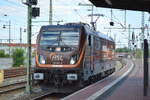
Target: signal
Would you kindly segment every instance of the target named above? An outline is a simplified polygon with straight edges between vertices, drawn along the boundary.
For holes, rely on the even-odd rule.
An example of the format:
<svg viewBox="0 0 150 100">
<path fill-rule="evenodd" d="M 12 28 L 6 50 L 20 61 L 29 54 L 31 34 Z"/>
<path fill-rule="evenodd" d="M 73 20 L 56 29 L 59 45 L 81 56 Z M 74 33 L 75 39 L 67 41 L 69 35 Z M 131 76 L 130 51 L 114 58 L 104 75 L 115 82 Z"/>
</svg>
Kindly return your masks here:
<svg viewBox="0 0 150 100">
<path fill-rule="evenodd" d="M 23 3 L 27 5 L 37 5 L 37 0 L 22 0 Z"/>
<path fill-rule="evenodd" d="M 29 4 L 32 5 L 37 5 L 37 0 L 28 0 Z"/>
<path fill-rule="evenodd" d="M 114 26 L 114 22 L 111 21 L 110 24 L 110 26 Z"/>
<path fill-rule="evenodd" d="M 32 10 L 32 17 L 34 17 L 34 18 L 40 15 L 40 8 L 36 7 L 33 7 Z"/>
</svg>

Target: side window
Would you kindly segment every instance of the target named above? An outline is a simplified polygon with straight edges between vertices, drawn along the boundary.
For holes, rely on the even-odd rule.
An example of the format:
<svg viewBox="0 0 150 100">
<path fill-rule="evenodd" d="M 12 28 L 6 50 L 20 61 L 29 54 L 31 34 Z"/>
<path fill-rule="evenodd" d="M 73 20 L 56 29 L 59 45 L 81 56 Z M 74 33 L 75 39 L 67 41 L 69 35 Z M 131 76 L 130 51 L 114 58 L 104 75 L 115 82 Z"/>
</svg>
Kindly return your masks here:
<svg viewBox="0 0 150 100">
<path fill-rule="evenodd" d="M 110 42 L 108 40 L 107 42 L 107 49 L 110 50 L 111 49 L 110 45 L 111 46 Z"/>
<path fill-rule="evenodd" d="M 99 50 L 101 50 L 101 39 L 99 38 L 98 40 Z"/>
<path fill-rule="evenodd" d="M 101 38 L 100 37 L 99 43 L 100 41 L 100 50 L 102 50 L 102 48 L 103 42 Z"/>
<path fill-rule="evenodd" d="M 89 35 L 88 38 L 88 45 L 91 46 L 91 35 Z"/>
<path fill-rule="evenodd" d="M 103 40 L 102 50 L 105 50 L 103 51 L 107 50 L 107 45 L 106 40 L 103 39 L 102 42 Z"/>
<path fill-rule="evenodd" d="M 100 50 L 100 39 L 96 37 L 94 38 L 95 50 Z"/>
</svg>

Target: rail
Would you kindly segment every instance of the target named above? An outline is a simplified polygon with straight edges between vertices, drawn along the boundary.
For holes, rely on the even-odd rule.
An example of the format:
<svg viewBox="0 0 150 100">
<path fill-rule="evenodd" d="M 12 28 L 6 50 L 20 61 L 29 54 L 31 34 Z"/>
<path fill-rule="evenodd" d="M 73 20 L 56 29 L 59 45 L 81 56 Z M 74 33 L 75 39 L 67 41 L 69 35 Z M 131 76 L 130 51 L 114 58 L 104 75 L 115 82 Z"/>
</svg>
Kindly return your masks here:
<svg viewBox="0 0 150 100">
<path fill-rule="evenodd" d="M 7 85 L 3 86 L 0 87 L 0 94 L 4 94 L 15 91 L 19 89 L 21 89 L 25 88 L 26 81 L 25 83 L 25 81 L 23 82 L 19 82 Z"/>
<path fill-rule="evenodd" d="M 54 92 L 49 92 L 45 93 L 36 97 L 35 97 L 30 100 L 40 100 L 52 94 Z"/>
</svg>

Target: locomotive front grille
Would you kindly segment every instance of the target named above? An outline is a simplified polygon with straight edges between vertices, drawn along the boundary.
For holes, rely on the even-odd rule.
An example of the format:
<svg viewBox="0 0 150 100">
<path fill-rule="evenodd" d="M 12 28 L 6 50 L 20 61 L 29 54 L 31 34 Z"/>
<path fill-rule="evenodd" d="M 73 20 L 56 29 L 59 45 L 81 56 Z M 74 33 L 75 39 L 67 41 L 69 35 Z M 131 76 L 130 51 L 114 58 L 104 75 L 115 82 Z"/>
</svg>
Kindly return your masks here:
<svg viewBox="0 0 150 100">
<path fill-rule="evenodd" d="M 54 61 L 50 64 L 59 65 L 64 64 L 60 61 Z"/>
</svg>

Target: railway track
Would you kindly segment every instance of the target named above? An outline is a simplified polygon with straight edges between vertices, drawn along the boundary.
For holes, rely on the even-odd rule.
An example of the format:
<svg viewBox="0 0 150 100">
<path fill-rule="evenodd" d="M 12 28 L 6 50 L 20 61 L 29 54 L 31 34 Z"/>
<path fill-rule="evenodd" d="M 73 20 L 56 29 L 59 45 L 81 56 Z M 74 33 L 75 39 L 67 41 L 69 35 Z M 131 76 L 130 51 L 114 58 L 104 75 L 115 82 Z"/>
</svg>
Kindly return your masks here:
<svg viewBox="0 0 150 100">
<path fill-rule="evenodd" d="M 22 91 L 18 92 L 19 90 L 14 92 L 11 92 L 17 96 L 11 97 L 11 100 L 60 100 L 60 99 L 65 97 L 66 96 L 70 94 L 71 93 L 61 93 L 63 92 L 57 93 L 57 91 L 52 88 L 50 89 L 40 89 L 42 88 L 37 85 L 33 86 L 31 94 L 26 93 L 26 92 L 21 90 Z M 2 96 L 6 96 L 4 95 L 6 94 L 2 95 Z M 9 99 L 5 99 L 3 100 L 7 100 Z M 15 94 L 16 93 L 18 94 Z M 1 100 L 1 97 L 0 99 Z"/>
<path fill-rule="evenodd" d="M 48 90 L 47 91 L 33 92 L 30 94 L 24 94 L 16 98 L 12 99 L 13 100 L 61 100 L 59 99 L 63 98 L 69 94 L 65 93 L 67 94 L 61 93 L 55 93 L 54 91 Z"/>
<path fill-rule="evenodd" d="M 3 86 L 0 86 L 0 94 L 1 96 L 5 96 L 5 93 L 7 95 L 8 94 L 12 94 L 10 93 L 15 94 L 15 92 L 18 93 L 18 91 L 24 91 L 22 89 L 26 88 L 25 87 L 26 82 L 24 81 L 20 81 L 22 82 L 17 82 Z M 46 100 L 53 99 L 57 100 L 62 98 L 66 96 L 67 95 L 58 94 L 60 95 L 54 95 L 54 93 L 50 91 L 44 91 L 46 92 L 36 93 L 34 95 L 34 93 L 28 97 L 27 95 L 28 99 L 24 99 L 26 98 L 23 96 L 22 96 L 21 100 L 23 99 L 24 100 Z"/>
<path fill-rule="evenodd" d="M 31 98 L 31 100 L 40 100 L 45 98 L 51 95 L 53 92 L 48 92 L 43 94 L 42 94 L 38 96 Z"/>
<path fill-rule="evenodd" d="M 65 97 L 69 94 L 65 95 L 67 94 L 55 94 L 52 92 L 46 92 L 42 94 L 34 97 L 31 99 L 28 100 L 50 100 L 48 99 L 54 100 L 52 99 L 56 100 L 60 100 L 60 99 Z M 120 64 L 116 66 L 118 66 L 117 71 L 121 69 L 122 68 L 122 64 L 118 62 Z"/>
<path fill-rule="evenodd" d="M 34 97 L 29 100 L 60 100 L 60 99 L 65 97 L 66 96 L 70 94 L 65 93 L 67 94 L 61 93 L 54 93 L 50 91 L 49 92 L 45 92 L 45 93 L 35 97 Z"/>
<path fill-rule="evenodd" d="M 6 85 L 0 87 L 0 94 L 6 94 L 17 90 L 25 88 L 26 81 L 22 81 L 24 82 L 18 82 Z"/>
</svg>

